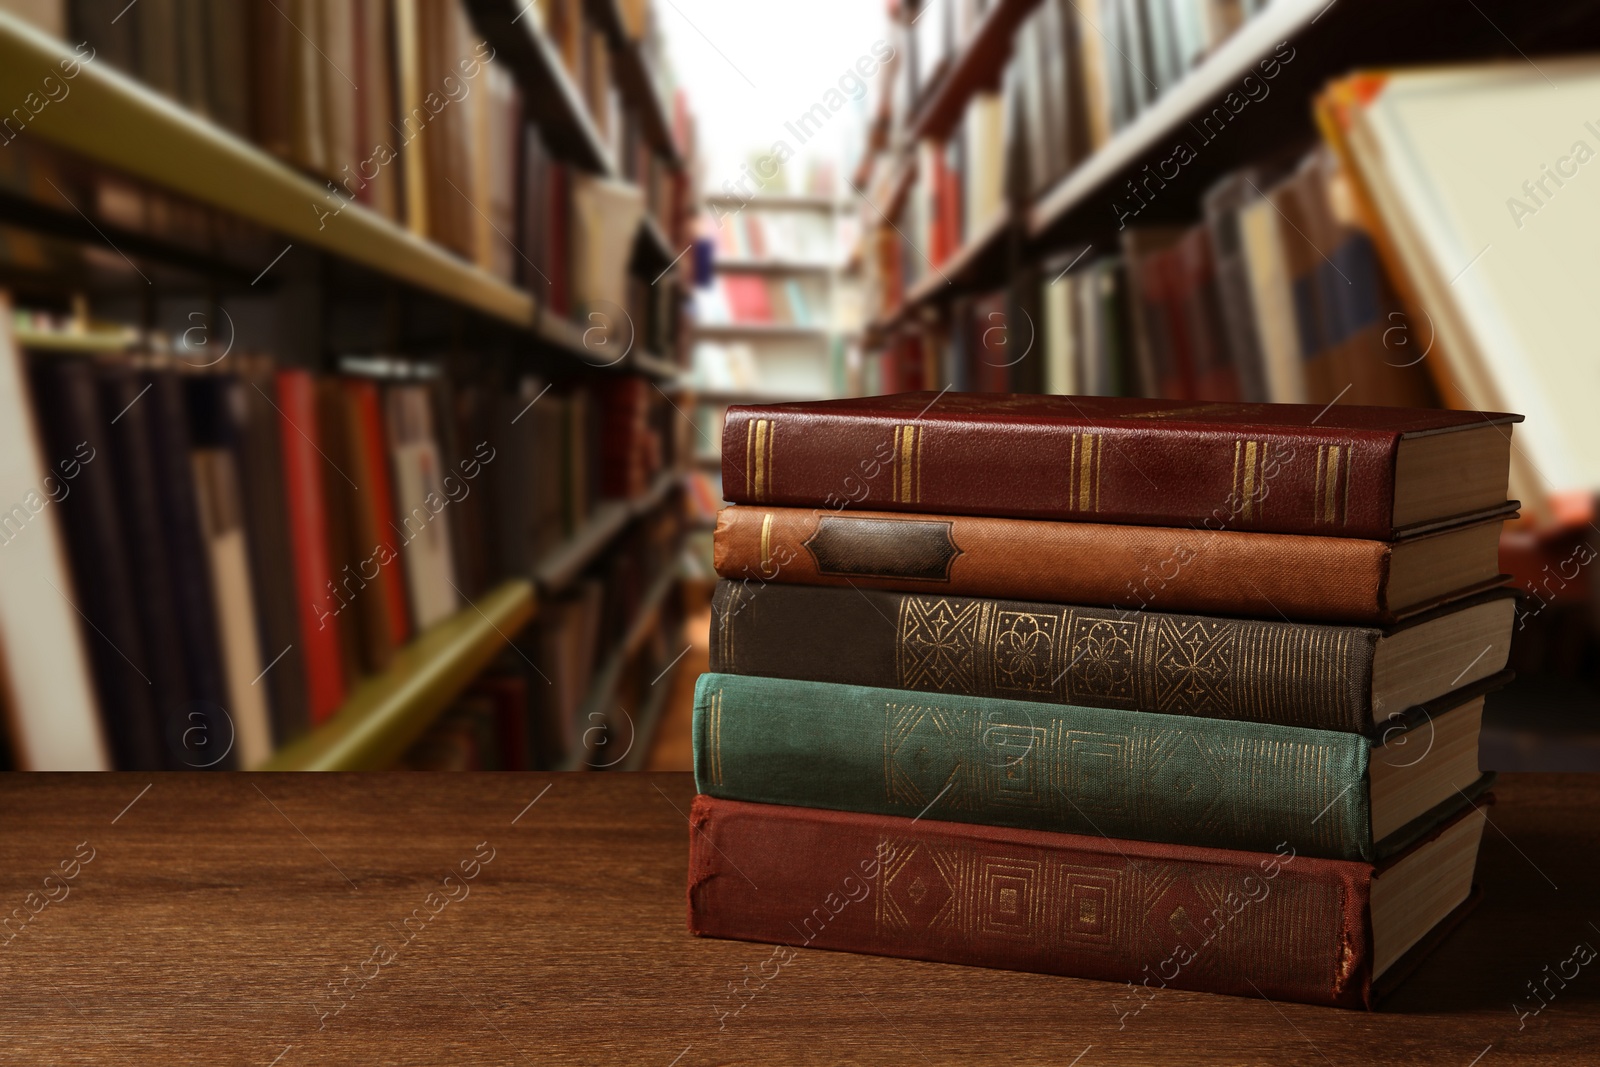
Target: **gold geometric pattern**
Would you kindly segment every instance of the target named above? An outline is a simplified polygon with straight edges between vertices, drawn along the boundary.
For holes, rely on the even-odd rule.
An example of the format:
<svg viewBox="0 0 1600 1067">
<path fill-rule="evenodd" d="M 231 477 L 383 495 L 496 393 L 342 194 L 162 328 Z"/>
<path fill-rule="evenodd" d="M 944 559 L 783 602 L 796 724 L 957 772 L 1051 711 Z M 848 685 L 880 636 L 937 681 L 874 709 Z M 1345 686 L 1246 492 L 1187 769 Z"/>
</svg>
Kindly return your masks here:
<svg viewBox="0 0 1600 1067">
<path fill-rule="evenodd" d="M 1053 669 L 1061 622 L 1059 615 L 1002 610 L 998 612 L 997 632 L 992 644 L 996 691 L 1003 692 L 1051 693 L 1053 687 Z"/>
<path fill-rule="evenodd" d="M 879 844 L 883 854 L 895 857 L 885 864 L 875 910 L 876 933 L 917 936 L 933 930 L 953 944 L 1003 940 L 1027 942 L 1043 949 L 1110 952 L 1127 945 L 1131 902 L 1125 861 L 1112 857 L 1104 867 L 1084 862 L 1064 862 L 1045 850 L 1025 849 L 1026 855 L 981 846 L 886 839 Z"/>
<path fill-rule="evenodd" d="M 1165 711 L 1172 706 L 1180 706 L 1191 714 L 1206 715 L 1232 707 L 1231 683 L 1236 626 L 1225 622 L 1208 622 L 1202 619 L 1162 617 L 1154 621 L 1155 701 L 1147 710 Z"/>
<path fill-rule="evenodd" d="M 984 606 L 975 601 L 955 602 L 945 599 L 908 596 L 902 600 L 899 625 L 898 672 L 901 687 L 934 691 L 971 692 L 976 680 L 976 656 L 979 645 Z"/>
<path fill-rule="evenodd" d="M 1371 660 L 1368 633 L 1360 629 L 1084 609 L 1068 606 L 1051 611 L 1038 604 L 905 594 L 899 602 L 895 687 L 904 689 L 1227 718 L 1248 718 L 1305 726 L 1352 720 Z M 732 662 L 731 639 L 723 654 Z"/>
</svg>

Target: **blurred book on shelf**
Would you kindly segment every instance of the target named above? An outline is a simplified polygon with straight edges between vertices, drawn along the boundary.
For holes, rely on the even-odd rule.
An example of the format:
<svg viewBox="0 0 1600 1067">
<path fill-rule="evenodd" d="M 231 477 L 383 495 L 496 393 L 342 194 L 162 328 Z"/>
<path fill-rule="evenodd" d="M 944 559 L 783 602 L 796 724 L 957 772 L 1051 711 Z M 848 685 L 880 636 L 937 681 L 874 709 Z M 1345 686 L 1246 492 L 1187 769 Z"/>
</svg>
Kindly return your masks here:
<svg viewBox="0 0 1600 1067">
<path fill-rule="evenodd" d="M 127 349 L 84 355 L 52 350 L 49 339 L 72 331 L 40 329 L 42 316 L 23 313 L 28 341 L 18 346 L 9 320 L 3 324 L 5 372 L 27 382 L 13 414 L 40 434 L 25 450 L 33 488 L 5 516 L 6 549 L 24 539 L 40 561 L 57 560 L 54 601 L 78 619 L 66 654 L 89 665 L 90 694 L 62 679 L 56 706 L 12 687 L 13 750 L 23 766 L 56 760 L 48 723 L 74 705 L 87 720 L 75 754 L 88 764 L 143 769 L 257 765 L 337 712 L 362 678 L 382 673 L 409 640 L 461 611 L 505 578 L 529 580 L 540 563 L 582 534 L 603 503 L 645 498 L 657 477 L 678 465 L 676 419 L 666 398 L 634 376 L 553 390 L 533 378 L 501 397 L 488 382 L 453 376 L 439 364 L 404 364 L 397 374 L 318 374 L 247 355 L 207 368 L 168 351 L 155 335 Z M 667 572 L 675 518 L 670 508 L 620 540 L 587 582 L 607 640 L 617 640 L 650 578 Z"/>
</svg>

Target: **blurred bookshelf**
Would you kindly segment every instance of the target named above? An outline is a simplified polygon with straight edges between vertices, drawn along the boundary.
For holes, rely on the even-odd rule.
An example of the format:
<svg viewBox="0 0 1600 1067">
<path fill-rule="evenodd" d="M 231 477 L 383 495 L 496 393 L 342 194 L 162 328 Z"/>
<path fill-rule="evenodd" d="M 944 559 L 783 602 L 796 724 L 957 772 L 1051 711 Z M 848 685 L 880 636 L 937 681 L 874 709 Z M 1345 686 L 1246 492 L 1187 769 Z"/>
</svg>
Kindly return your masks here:
<svg viewBox="0 0 1600 1067">
<path fill-rule="evenodd" d="M 1475 83 L 1538 86 L 1592 77 L 1600 30 L 1590 3 L 1482 3 L 1462 17 L 1435 0 L 1376 3 L 1293 0 L 1155 3 L 1141 0 L 898 0 L 887 5 L 894 54 L 873 83 L 872 118 L 849 170 L 861 237 L 846 259 L 860 265 L 865 320 L 861 391 L 933 390 L 1145 396 L 1182 400 L 1417 405 L 1519 410 L 1503 387 L 1518 368 L 1484 371 L 1444 285 L 1419 278 L 1422 240 L 1380 171 L 1407 149 L 1392 141 L 1381 156 L 1365 112 L 1393 79 L 1459 67 L 1458 82 L 1441 73 L 1433 101 Z M 1502 564 L 1526 599 L 1511 664 L 1523 678 L 1490 700 L 1484 766 L 1600 769 L 1593 713 L 1600 680 L 1596 609 L 1582 565 L 1600 545 L 1592 484 L 1550 484 L 1526 455 L 1540 438 L 1514 443 L 1512 491 L 1525 508 L 1502 536 Z M 1535 349 L 1563 390 L 1587 387 Z M 1452 329 L 1438 351 L 1413 323 Z M 1539 435 L 1534 412 L 1517 435 Z M 1481 146 L 1505 134 L 1484 128 Z"/>
<path fill-rule="evenodd" d="M 670 669 L 684 623 L 679 594 L 691 428 L 676 409 L 688 358 L 690 241 L 697 133 L 686 99 L 672 87 L 654 11 L 641 0 L 565 0 L 537 7 L 466 0 L 377 0 L 111 5 L 89 0 L 0 1 L 0 93 L 20 106 L 0 127 L 0 370 L 4 377 L 5 554 L 0 555 L 0 650 L 6 765 L 20 768 L 515 769 L 609 767 L 588 756 L 618 724 L 583 721 L 597 695 L 645 700 L 634 679 Z M 659 711 L 639 703 L 628 742 L 645 751 Z"/>
<path fill-rule="evenodd" d="M 695 519 L 690 557 L 704 594 L 713 580 L 710 542 L 716 511 L 722 504 L 720 445 L 723 417 L 731 404 L 850 396 L 859 394 L 860 308 L 856 276 L 846 257 L 856 238 L 853 211 L 839 193 L 832 167 L 814 165 L 802 182 L 805 193 L 762 187 L 749 196 L 713 195 L 704 198 L 704 228 L 711 253 L 709 284 L 698 292 L 688 385 L 694 404 L 695 442 L 689 494 Z"/>
</svg>

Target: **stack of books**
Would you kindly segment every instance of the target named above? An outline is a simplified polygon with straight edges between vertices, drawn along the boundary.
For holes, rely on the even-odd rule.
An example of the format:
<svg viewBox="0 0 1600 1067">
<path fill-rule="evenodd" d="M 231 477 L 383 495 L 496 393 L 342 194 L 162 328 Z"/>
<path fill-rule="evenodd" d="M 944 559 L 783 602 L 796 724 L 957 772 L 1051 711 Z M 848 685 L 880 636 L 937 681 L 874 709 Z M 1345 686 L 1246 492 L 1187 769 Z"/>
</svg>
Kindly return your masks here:
<svg viewBox="0 0 1600 1067">
<path fill-rule="evenodd" d="M 722 438 L 726 508 L 718 519 L 711 667 L 697 689 L 689 911 L 693 933 L 1133 983 L 1130 1012 L 1155 988 L 1172 987 L 1354 1007 L 1370 1006 L 1466 913 L 1488 797 L 1476 754 L 1484 694 L 1503 681 L 1515 611 L 1496 559 L 1515 416 L 1484 412 L 1035 396 L 917 394 L 730 409 Z"/>
</svg>

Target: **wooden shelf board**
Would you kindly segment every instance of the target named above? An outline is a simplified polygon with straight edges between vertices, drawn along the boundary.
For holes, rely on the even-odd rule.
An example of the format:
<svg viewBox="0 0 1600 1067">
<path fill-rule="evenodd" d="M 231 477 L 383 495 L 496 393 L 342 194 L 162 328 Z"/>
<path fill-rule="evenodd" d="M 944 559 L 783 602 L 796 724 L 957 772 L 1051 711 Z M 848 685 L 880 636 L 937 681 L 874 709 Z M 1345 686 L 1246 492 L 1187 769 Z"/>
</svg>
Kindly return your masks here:
<svg viewBox="0 0 1600 1067">
<path fill-rule="evenodd" d="M 679 379 L 683 373 L 683 368 L 677 364 L 646 351 L 636 349 L 629 357 L 631 365 L 639 372 L 665 383 Z"/>
<path fill-rule="evenodd" d="M 313 246 L 526 329 L 533 322 L 535 305 L 533 297 L 358 204 L 347 204 L 333 217 L 318 217 L 329 205 L 329 190 L 258 148 L 159 95 L 103 62 L 88 62 L 72 81 L 72 106 L 47 106 L 31 119 L 28 132 L 95 161 L 279 232 L 289 241 Z M 19 101 L 37 89 L 45 75 L 60 75 L 59 64 L 75 55 L 67 46 L 7 13 L 0 13 L 0 98 Z"/>
<path fill-rule="evenodd" d="M 819 327 L 750 323 L 728 323 L 724 324 L 698 324 L 693 328 L 697 339 L 713 340 L 718 339 L 804 339 L 826 340 L 831 334 L 829 330 Z"/>
<path fill-rule="evenodd" d="M 772 258 L 738 258 L 731 257 L 714 260 L 713 269 L 720 273 L 809 274 L 829 274 L 841 269 L 841 265 L 822 262 L 791 260 Z"/>
<path fill-rule="evenodd" d="M 831 197 L 802 194 L 759 194 L 750 198 L 717 194 L 705 197 L 705 203 L 709 206 L 760 211 L 765 210 L 805 210 L 835 213 L 847 210 L 847 205 Z"/>
<path fill-rule="evenodd" d="M 967 44 L 947 67 L 937 83 L 922 97 L 910 124 L 913 141 L 928 138 L 944 140 L 961 117 L 968 102 L 980 87 L 997 80 L 1010 55 L 1013 34 L 1022 21 L 1037 7 L 1040 0 L 999 0 L 985 12 Z"/>
<path fill-rule="evenodd" d="M 45 352 L 80 353 L 107 353 L 124 352 L 139 341 L 139 336 L 135 330 L 102 330 L 78 333 L 59 331 L 44 331 L 29 329 L 17 329 L 12 333 L 19 348 Z"/>
<path fill-rule="evenodd" d="M 535 615 L 535 589 L 526 579 L 502 583 L 449 618 L 435 625 L 398 652 L 386 672 L 361 681 L 334 717 L 278 753 L 263 766 L 262 770 L 374 770 L 391 766 L 524 624 Z"/>
<path fill-rule="evenodd" d="M 1200 106 L 1237 88 L 1243 77 L 1277 45 L 1305 29 L 1331 6 L 1326 0 L 1278 0 L 1253 17 L 1161 97 L 1032 204 L 1027 223 L 1029 237 L 1041 237 L 1157 147 L 1168 147 Z"/>
<path fill-rule="evenodd" d="M 682 470 L 671 469 L 662 472 L 644 495 L 632 501 L 607 501 L 599 504 L 586 522 L 572 537 L 552 551 L 536 568 L 534 577 L 539 589 L 547 595 L 559 592 L 568 586 L 587 565 L 634 519 L 655 509 L 682 478 Z"/>
</svg>

